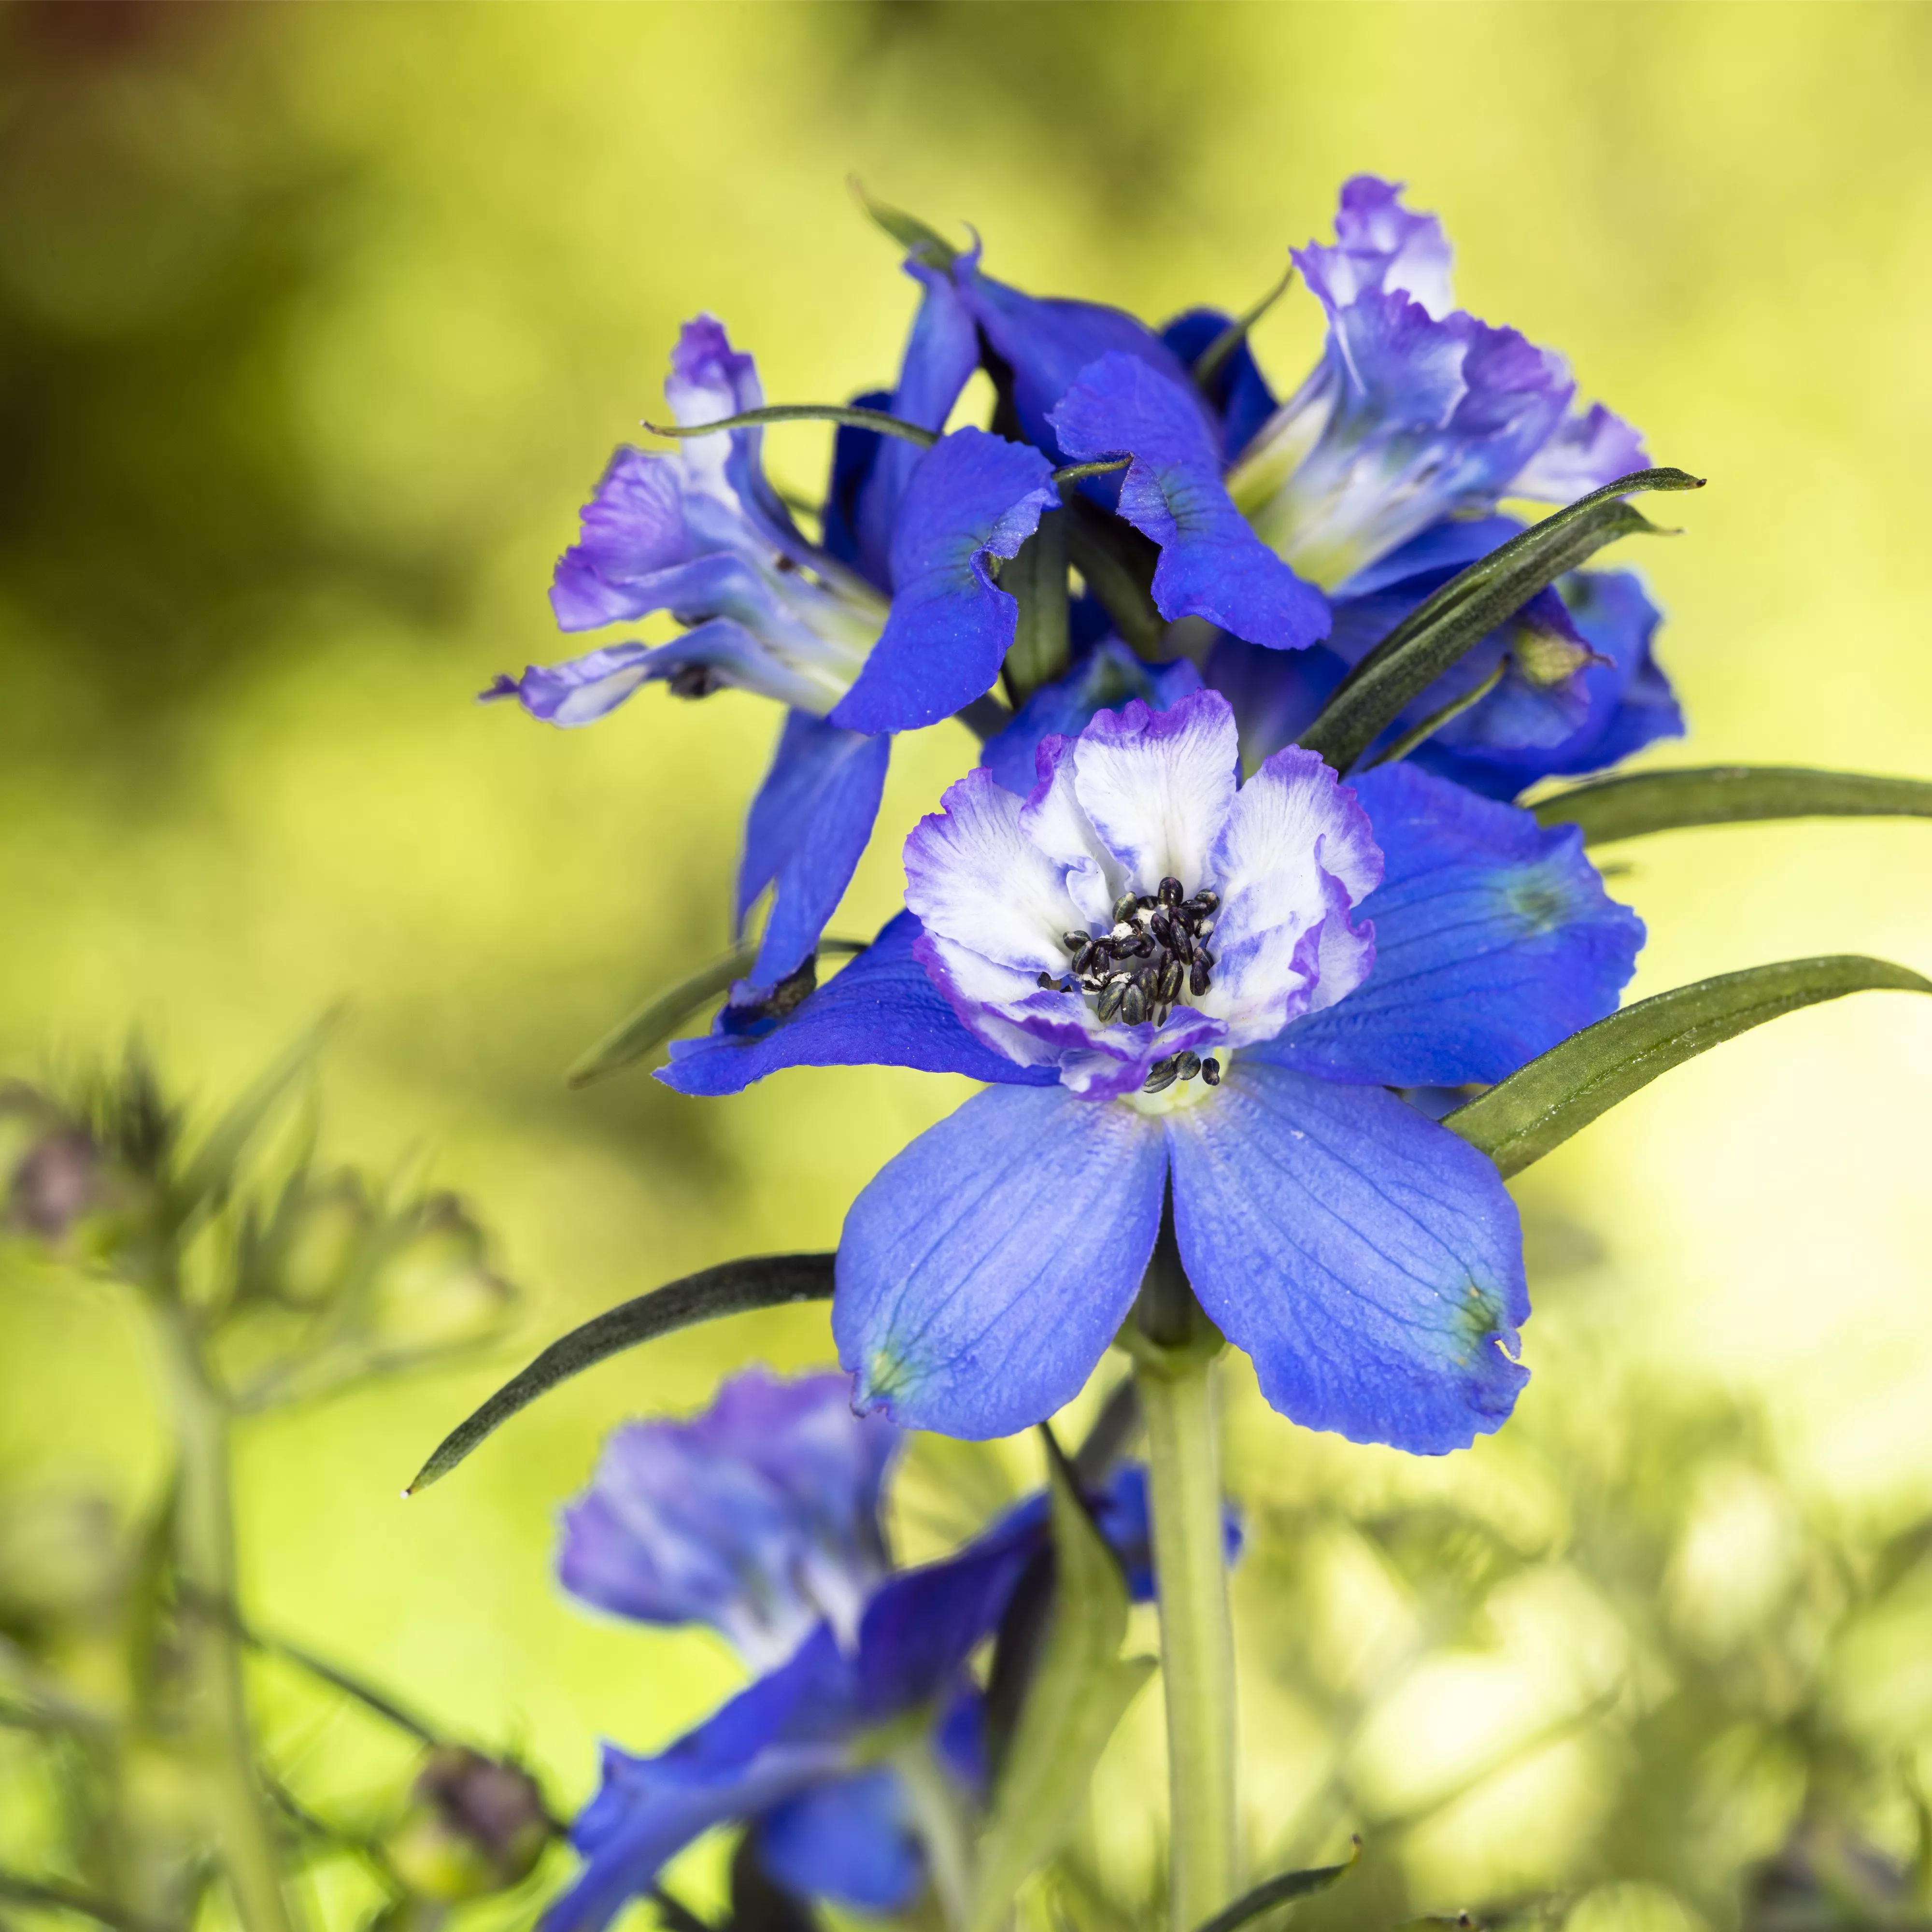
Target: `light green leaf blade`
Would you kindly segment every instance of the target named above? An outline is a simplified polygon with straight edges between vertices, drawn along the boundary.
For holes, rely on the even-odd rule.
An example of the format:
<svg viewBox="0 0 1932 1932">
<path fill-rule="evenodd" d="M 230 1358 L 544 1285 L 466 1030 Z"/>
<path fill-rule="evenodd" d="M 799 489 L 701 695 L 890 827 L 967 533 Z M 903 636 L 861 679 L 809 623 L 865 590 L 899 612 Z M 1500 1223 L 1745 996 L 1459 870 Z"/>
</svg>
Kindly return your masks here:
<svg viewBox="0 0 1932 1932">
<path fill-rule="evenodd" d="M 1636 491 L 1700 489 L 1702 482 L 1681 470 L 1666 468 L 1636 472 L 1580 499 L 1513 537 L 1442 586 L 1391 632 L 1350 673 L 1299 742 L 1345 773 L 1405 707 L 1492 630 L 1518 610 L 1534 594 L 1619 537 L 1657 529 L 1622 498 Z"/>
<path fill-rule="evenodd" d="M 1537 802 L 1531 808 L 1544 826 L 1580 825 L 1588 845 L 1682 827 L 1820 817 L 1932 817 L 1932 782 L 1791 766 L 1720 766 L 1624 775 L 1579 785 Z"/>
<path fill-rule="evenodd" d="M 1786 1013 L 1862 990 L 1902 990 L 1932 994 L 1932 981 L 1892 962 L 1858 956 L 1829 956 L 1767 964 L 1700 981 L 1645 1000 L 1571 1036 L 1443 1120 L 1444 1125 L 1490 1156 L 1506 1178 L 1519 1172 L 1661 1074 L 1717 1045 Z"/>
<path fill-rule="evenodd" d="M 446 1474 L 512 1416 L 564 1381 L 615 1354 L 679 1329 L 724 1316 L 810 1300 L 830 1300 L 833 1292 L 835 1255 L 828 1252 L 752 1257 L 719 1264 L 634 1298 L 586 1322 L 550 1346 L 445 1437 L 403 1493 L 412 1496 Z"/>
<path fill-rule="evenodd" d="M 1056 1850 L 1070 1830 L 1097 1762 L 1122 1716 L 1155 1667 L 1152 1659 L 1120 1660 L 1118 1653 L 1127 1623 L 1128 1598 L 1119 1567 L 1056 1462 L 1052 1471 L 1052 1512 L 1058 1572 L 1052 1618 L 1040 1663 L 1007 1754 L 980 1858 L 969 1932 L 994 1932 L 1006 1922 L 1020 1885 Z"/>
</svg>

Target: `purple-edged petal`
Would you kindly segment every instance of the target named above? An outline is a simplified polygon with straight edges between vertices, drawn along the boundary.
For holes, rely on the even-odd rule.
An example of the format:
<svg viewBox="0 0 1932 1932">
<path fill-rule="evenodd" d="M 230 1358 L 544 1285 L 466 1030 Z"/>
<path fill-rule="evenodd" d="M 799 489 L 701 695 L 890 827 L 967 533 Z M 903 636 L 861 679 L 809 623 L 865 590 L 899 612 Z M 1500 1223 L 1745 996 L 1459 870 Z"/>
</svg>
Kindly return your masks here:
<svg viewBox="0 0 1932 1932">
<path fill-rule="evenodd" d="M 759 1821 L 754 1846 L 758 1862 L 771 1878 L 799 1898 L 830 1899 L 859 1911 L 884 1914 L 910 1905 L 923 1883 L 925 1865 L 908 1796 L 896 1772 L 883 1768 L 817 1787 L 772 1808 Z"/>
<path fill-rule="evenodd" d="M 970 428 L 947 436 L 922 457 L 903 499 L 892 541 L 892 607 L 886 626 L 853 687 L 831 713 L 834 722 L 849 729 L 876 733 L 914 728 L 947 716 L 983 693 L 994 682 L 1016 631 L 1017 601 L 994 585 L 986 565 L 988 556 L 1011 558 L 1036 526 L 1041 512 L 1057 503 L 1046 460 L 1036 451 Z"/>
<path fill-rule="evenodd" d="M 883 1408 L 902 1424 L 974 1439 L 1009 1435 L 1046 1418 L 1078 1394 L 1132 1305 L 1159 1226 L 1166 1160 L 1159 1126 L 1130 1108 L 1090 1102 L 1064 1090 L 998 1088 L 980 1094 L 905 1148 L 862 1191 L 847 1217 L 838 1254 L 833 1323 L 842 1363 L 856 1373 L 859 1406 Z"/>
<path fill-rule="evenodd" d="M 1462 1448 L 1507 1418 L 1527 1374 L 1510 1356 L 1528 1309 L 1516 1212 L 1492 1163 L 1467 1144 L 1381 1089 L 1339 1086 L 1240 1056 L 1203 1103 L 1168 1115 L 1176 1231 L 1187 1274 L 1204 1307 L 1224 1334 L 1250 1356 L 1270 1405 L 1302 1425 L 1426 1454 Z"/>
<path fill-rule="evenodd" d="M 1597 488 L 1648 466 L 1648 458 L 1640 433 L 1599 403 L 1568 418 L 1511 482 L 1510 494 L 1567 504 Z"/>
<path fill-rule="evenodd" d="M 1326 634 L 1327 602 L 1260 540 L 1234 506 L 1221 481 L 1221 458 L 1192 388 L 1165 377 L 1135 357 L 1115 352 L 1085 369 L 1052 414 L 1063 450 L 1081 461 L 1130 452 L 1134 459 L 1120 486 L 1118 513 L 1162 548 L 1150 592 L 1159 612 L 1169 620 L 1197 616 L 1252 642 L 1281 649 L 1302 648 Z"/>
<path fill-rule="evenodd" d="M 1163 877 L 1177 877 L 1187 891 L 1196 890 L 1206 876 L 1209 854 L 1234 805 L 1237 784 L 1238 736 L 1231 710 L 1218 694 L 1204 691 L 1191 694 L 1165 712 L 1153 712 L 1139 700 L 1096 717 L 1076 743 L 1075 764 L 1078 796 L 1097 832 L 1137 880 L 1136 890 L 1153 891 Z"/>
<path fill-rule="evenodd" d="M 1230 1022 L 1230 1044 L 1273 1038 L 1291 1018 L 1344 998 L 1366 977 L 1376 955 L 1372 927 L 1352 924 L 1349 909 L 1370 896 L 1383 877 L 1383 864 L 1368 814 L 1317 754 L 1291 747 L 1273 755 L 1240 790 L 1209 854 L 1205 873 L 1222 898 L 1211 942 L 1218 958 L 1211 988 L 1197 1001 L 1202 1010 Z"/>
<path fill-rule="evenodd" d="M 891 740 L 842 730 L 823 719 L 794 710 L 788 715 L 770 772 L 750 808 L 735 912 L 740 924 L 766 886 L 776 884 L 773 903 L 752 977 L 757 986 L 770 988 L 795 970 L 816 949 L 820 936 L 844 893 L 871 836 L 886 778 Z"/>
<path fill-rule="evenodd" d="M 517 680 L 502 674 L 479 696 L 484 701 L 514 699 L 532 717 L 564 728 L 580 727 L 596 722 L 623 703 L 653 676 L 656 655 L 652 648 L 637 642 L 602 647 L 579 657 L 549 666 L 529 666 Z"/>
<path fill-rule="evenodd" d="M 1376 928 L 1376 966 L 1366 983 L 1341 1003 L 1298 1022 L 1257 1053 L 1272 1061 L 1337 1080 L 1412 1087 L 1497 1081 L 1574 1031 L 1614 1012 L 1644 940 L 1642 921 L 1606 895 L 1574 827 L 1544 831 L 1528 812 L 1485 799 L 1406 764 L 1379 767 L 1351 781 L 1385 856 L 1385 881 L 1361 907 Z"/>
<path fill-rule="evenodd" d="M 983 1044 L 968 1032 L 912 952 L 921 928 L 912 914 L 902 914 L 886 926 L 870 947 L 785 1016 L 760 1032 L 716 1032 L 701 1039 L 673 1042 L 670 1062 L 656 1077 L 676 1091 L 697 1096 L 736 1093 L 774 1072 L 792 1066 L 874 1064 L 902 1065 L 934 1072 L 958 1072 L 975 1079 L 1030 1084 L 1052 1084 L 1052 1070 L 1025 1067 Z"/>
<path fill-rule="evenodd" d="M 1062 678 L 1034 692 L 1004 730 L 985 743 L 980 762 L 1005 789 L 1024 797 L 1038 782 L 1036 757 L 1042 741 L 1051 736 L 1076 738 L 1099 711 L 1119 708 L 1130 699 L 1140 698 L 1154 711 L 1165 711 L 1202 686 L 1201 674 L 1186 658 L 1164 664 L 1149 664 L 1116 638 L 1108 637 L 1074 664 Z"/>
<path fill-rule="evenodd" d="M 674 460 L 625 446 L 616 451 L 591 500 L 580 512 L 580 538 L 557 562 L 550 596 L 560 628 L 573 632 L 635 619 L 662 606 L 641 586 L 697 554 L 684 519 L 684 484 Z"/>
<path fill-rule="evenodd" d="M 1345 182 L 1339 199 L 1334 247 L 1312 245 L 1295 257 L 1312 289 L 1330 307 L 1346 304 L 1366 291 L 1385 291 L 1404 293 L 1438 320 L 1454 308 L 1450 278 L 1453 252 L 1437 218 L 1403 208 L 1400 200 L 1403 184 L 1362 174 Z"/>
</svg>

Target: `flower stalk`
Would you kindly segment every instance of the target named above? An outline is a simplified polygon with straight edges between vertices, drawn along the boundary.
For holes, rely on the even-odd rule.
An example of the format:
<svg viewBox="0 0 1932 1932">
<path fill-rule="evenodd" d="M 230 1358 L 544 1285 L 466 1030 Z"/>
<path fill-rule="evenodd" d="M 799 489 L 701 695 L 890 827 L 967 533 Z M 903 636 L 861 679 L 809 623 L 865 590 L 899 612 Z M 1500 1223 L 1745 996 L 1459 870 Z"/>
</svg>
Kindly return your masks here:
<svg viewBox="0 0 1932 1932">
<path fill-rule="evenodd" d="M 1171 1923 L 1173 1932 L 1193 1932 L 1235 1897 L 1240 1883 L 1236 1780 L 1236 1700 L 1213 1360 L 1222 1345 L 1189 1287 L 1174 1244 L 1169 1210 L 1131 1322 L 1138 1393 L 1144 1415 L 1169 1758 Z"/>
<path fill-rule="evenodd" d="M 195 1744 L 238 1918 L 245 1932 L 294 1932 L 256 1762 L 243 1683 L 240 1640 L 235 1619 L 235 1549 L 228 1409 L 205 1369 L 193 1315 L 175 1292 L 156 1296 L 157 1328 L 173 1410 L 178 1460 L 176 1509 L 176 1562 L 195 1716 Z"/>
</svg>

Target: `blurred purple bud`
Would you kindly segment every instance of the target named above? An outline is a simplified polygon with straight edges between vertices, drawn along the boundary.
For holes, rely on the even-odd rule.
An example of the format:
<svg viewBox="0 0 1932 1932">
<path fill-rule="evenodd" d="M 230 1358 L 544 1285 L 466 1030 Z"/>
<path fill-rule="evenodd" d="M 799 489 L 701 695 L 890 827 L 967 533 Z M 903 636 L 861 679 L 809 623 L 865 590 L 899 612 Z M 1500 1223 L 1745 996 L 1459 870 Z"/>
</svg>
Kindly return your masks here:
<svg viewBox="0 0 1932 1932">
<path fill-rule="evenodd" d="M 508 1889 L 529 1876 L 553 1833 L 552 1823 L 536 1780 L 520 1767 L 458 1745 L 433 1748 L 413 1783 L 409 1810 L 384 1844 L 384 1851 L 392 1869 L 414 1894 L 448 1904 Z"/>
</svg>

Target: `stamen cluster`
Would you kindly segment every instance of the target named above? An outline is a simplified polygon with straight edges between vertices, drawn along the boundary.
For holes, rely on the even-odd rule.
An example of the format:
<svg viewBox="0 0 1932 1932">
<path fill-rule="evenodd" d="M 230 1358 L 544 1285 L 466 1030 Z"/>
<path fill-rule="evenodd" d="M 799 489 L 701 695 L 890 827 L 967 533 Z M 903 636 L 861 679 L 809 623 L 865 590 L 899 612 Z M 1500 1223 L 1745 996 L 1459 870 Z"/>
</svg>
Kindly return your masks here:
<svg viewBox="0 0 1932 1932">
<path fill-rule="evenodd" d="M 1113 907 L 1112 928 L 1102 935 L 1071 929 L 1061 936 L 1070 955 L 1070 971 L 1059 976 L 1042 970 L 1037 980 L 1042 988 L 1081 993 L 1094 1000 L 1096 1016 L 1103 1024 L 1165 1024 L 1176 1004 L 1208 992 L 1216 958 L 1207 944 L 1220 902 L 1216 893 L 1204 890 L 1187 898 L 1180 879 L 1164 877 L 1154 894 L 1124 893 Z M 1198 1073 L 1212 1086 L 1219 1082 L 1219 1063 L 1186 1052 L 1156 1063 L 1148 1078 L 1146 1091 L 1154 1092 Z"/>
</svg>

